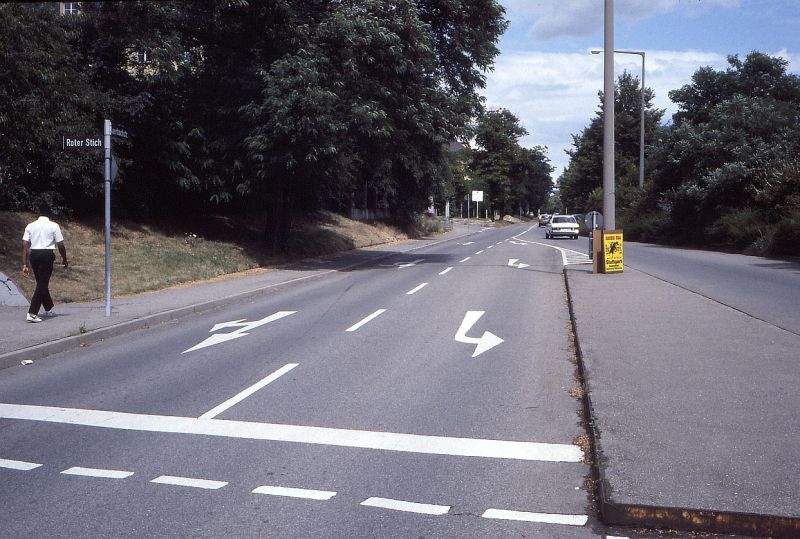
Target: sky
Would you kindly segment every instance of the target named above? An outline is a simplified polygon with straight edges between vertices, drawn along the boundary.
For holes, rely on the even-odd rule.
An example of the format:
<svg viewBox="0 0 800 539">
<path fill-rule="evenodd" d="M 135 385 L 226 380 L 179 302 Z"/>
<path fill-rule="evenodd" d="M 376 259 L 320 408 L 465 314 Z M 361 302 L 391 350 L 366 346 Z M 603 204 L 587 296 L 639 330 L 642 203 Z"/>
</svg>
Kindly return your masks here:
<svg viewBox="0 0 800 539">
<path fill-rule="evenodd" d="M 500 53 L 487 77 L 484 95 L 488 109 L 506 108 L 516 115 L 529 134 L 519 142 L 525 147 L 545 146 L 557 179 L 570 160 L 564 151 L 572 146 L 572 134 L 579 134 L 589 123 L 599 108 L 598 92 L 603 86 L 603 54 L 593 55 L 590 50 L 603 48 L 604 0 L 500 0 L 510 24 L 499 43 Z M 678 108 L 669 100 L 668 92 L 690 83 L 692 74 L 704 65 L 723 71 L 728 67 L 727 57 L 734 54 L 742 58 L 754 50 L 787 59 L 790 73 L 800 74 L 800 0 L 614 0 L 614 49 L 645 52 L 645 85 L 655 91 L 654 107 L 666 110 L 664 121 L 669 121 Z M 640 55 L 615 54 L 615 79 L 625 70 L 641 78 L 642 60 Z"/>
</svg>

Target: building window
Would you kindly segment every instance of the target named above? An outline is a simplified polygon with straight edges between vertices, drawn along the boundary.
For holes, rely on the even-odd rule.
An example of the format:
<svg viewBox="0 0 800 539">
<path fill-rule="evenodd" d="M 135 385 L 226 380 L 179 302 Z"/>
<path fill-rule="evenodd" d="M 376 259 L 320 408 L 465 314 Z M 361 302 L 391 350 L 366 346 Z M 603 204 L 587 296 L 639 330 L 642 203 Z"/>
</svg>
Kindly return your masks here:
<svg viewBox="0 0 800 539">
<path fill-rule="evenodd" d="M 147 51 L 138 51 L 137 54 L 137 62 L 140 64 L 146 64 L 150 63 L 149 55 L 148 55 Z"/>
<path fill-rule="evenodd" d="M 61 13 L 64 15 L 76 15 L 80 13 L 80 7 L 79 2 L 61 2 Z"/>
</svg>

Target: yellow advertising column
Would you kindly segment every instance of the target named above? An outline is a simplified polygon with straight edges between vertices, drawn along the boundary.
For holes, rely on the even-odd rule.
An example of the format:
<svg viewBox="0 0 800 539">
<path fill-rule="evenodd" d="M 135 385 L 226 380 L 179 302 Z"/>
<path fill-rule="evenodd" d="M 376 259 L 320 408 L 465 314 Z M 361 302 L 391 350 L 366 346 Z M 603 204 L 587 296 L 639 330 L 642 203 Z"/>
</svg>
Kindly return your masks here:
<svg viewBox="0 0 800 539">
<path fill-rule="evenodd" d="M 603 231 L 602 236 L 602 273 L 619 273 L 623 272 L 623 230 L 613 230 L 611 231 Z"/>
</svg>

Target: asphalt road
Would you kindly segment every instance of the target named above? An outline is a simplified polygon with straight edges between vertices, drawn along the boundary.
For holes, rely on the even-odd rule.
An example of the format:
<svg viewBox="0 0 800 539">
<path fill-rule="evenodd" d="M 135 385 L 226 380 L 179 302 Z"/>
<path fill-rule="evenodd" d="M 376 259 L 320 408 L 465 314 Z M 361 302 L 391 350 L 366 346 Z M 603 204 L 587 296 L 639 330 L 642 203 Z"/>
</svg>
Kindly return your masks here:
<svg viewBox="0 0 800 539">
<path fill-rule="evenodd" d="M 0 530 L 9 537 L 597 537 L 609 534 L 594 518 L 584 480 L 591 472 L 574 440 L 581 434 L 579 401 L 567 394 L 576 385 L 562 266 L 581 255 L 546 246 L 541 229 L 517 226 L 485 230 L 478 235 L 274 290 L 272 294 L 36 362 L 30 369 L 6 369 L 0 377 L 0 406 L 6 419 L 0 420 Z M 579 242 L 561 242 L 554 245 L 570 249 Z"/>
<path fill-rule="evenodd" d="M 702 295 L 800 336 L 800 260 L 775 260 L 758 257 L 698 250 L 673 248 L 641 243 L 625 242 L 625 265 Z"/>
</svg>

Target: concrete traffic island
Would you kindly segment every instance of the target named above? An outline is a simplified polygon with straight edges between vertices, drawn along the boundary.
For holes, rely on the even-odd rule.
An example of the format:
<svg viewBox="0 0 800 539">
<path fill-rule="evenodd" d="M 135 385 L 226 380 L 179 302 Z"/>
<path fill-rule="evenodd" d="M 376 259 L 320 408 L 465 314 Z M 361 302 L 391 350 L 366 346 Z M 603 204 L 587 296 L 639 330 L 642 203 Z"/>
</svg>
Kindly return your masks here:
<svg viewBox="0 0 800 539">
<path fill-rule="evenodd" d="M 601 517 L 608 524 L 780 537 L 800 537 L 800 391 L 800 337 L 700 295 L 628 268 L 619 275 L 596 275 L 585 269 L 569 269 L 565 272 L 581 364 L 588 392 Z"/>
</svg>

